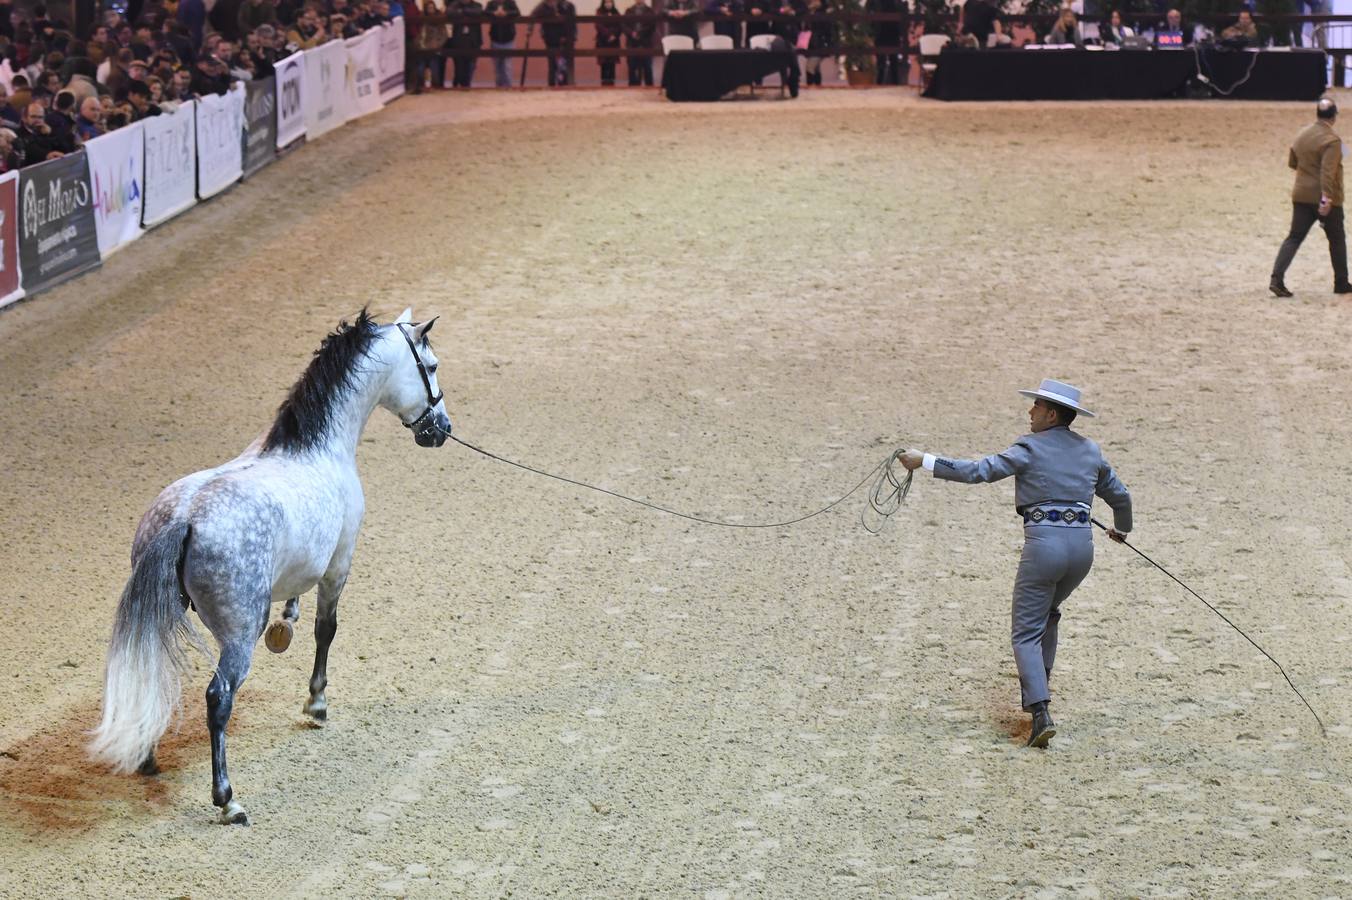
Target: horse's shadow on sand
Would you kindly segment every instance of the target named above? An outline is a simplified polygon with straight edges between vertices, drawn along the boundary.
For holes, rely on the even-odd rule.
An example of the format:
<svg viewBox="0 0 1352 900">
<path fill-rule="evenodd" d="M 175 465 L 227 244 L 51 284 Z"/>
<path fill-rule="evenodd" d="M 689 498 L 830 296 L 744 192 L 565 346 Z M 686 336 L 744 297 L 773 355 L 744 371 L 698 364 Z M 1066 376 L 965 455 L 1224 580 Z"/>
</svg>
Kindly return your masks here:
<svg viewBox="0 0 1352 900">
<path fill-rule="evenodd" d="M 109 820 L 110 813 L 119 808 L 134 816 L 164 813 L 178 784 L 164 775 L 154 776 L 115 774 L 105 765 L 91 761 L 85 749 L 89 739 L 88 729 L 99 720 L 100 710 L 96 700 L 70 705 L 59 716 L 59 720 L 25 740 L 0 748 L 0 814 L 6 822 L 36 834 L 81 833 Z M 177 728 L 171 728 L 160 741 L 156 756 L 162 770 L 169 775 L 211 755 L 205 721 L 204 700 L 186 701 Z"/>
</svg>

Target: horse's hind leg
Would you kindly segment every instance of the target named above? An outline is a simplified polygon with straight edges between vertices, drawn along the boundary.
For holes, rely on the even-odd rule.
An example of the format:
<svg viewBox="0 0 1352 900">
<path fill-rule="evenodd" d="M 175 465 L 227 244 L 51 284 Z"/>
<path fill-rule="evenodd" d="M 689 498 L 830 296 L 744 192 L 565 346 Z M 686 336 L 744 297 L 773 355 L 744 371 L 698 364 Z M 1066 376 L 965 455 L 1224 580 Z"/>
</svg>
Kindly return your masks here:
<svg viewBox="0 0 1352 900">
<path fill-rule="evenodd" d="M 315 627 L 316 653 L 314 667 L 309 686 L 310 696 L 303 708 L 304 712 L 320 722 L 327 721 L 327 702 L 325 694 L 327 683 L 327 660 L 329 649 L 337 630 L 337 604 L 346 580 L 346 571 L 342 576 L 331 579 L 327 577 L 319 582 Z"/>
<path fill-rule="evenodd" d="M 235 695 L 248 673 L 254 645 L 241 642 L 223 643 L 220 660 L 206 693 L 208 723 L 211 741 L 213 780 L 212 794 L 213 804 L 220 808 L 219 819 L 221 824 L 248 824 L 247 814 L 241 804 L 234 800 L 227 772 L 226 753 L 226 727 L 231 714 Z"/>
</svg>

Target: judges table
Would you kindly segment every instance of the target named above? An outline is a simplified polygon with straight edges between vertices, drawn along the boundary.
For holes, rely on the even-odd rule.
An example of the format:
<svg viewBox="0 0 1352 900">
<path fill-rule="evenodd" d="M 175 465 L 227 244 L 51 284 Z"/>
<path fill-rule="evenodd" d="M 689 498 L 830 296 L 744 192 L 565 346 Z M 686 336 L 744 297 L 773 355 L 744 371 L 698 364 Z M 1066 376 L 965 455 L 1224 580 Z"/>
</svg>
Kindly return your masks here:
<svg viewBox="0 0 1352 900">
<path fill-rule="evenodd" d="M 714 101 L 743 85 L 748 85 L 771 74 L 780 74 L 796 98 L 799 74 L 796 53 L 783 51 L 742 49 L 738 50 L 683 50 L 669 52 L 665 58 L 661 85 L 670 101 Z"/>
<path fill-rule="evenodd" d="M 1227 96 L 1233 99 L 1268 100 L 1315 100 L 1326 87 L 1326 56 L 1322 50 L 1233 50 L 1208 47 L 1196 49 L 1142 50 L 1007 49 L 987 50 L 944 48 L 925 96 L 945 100 L 1057 100 L 1152 99 L 1185 96 L 1188 86 L 1201 71 L 1217 91 L 1201 85 L 1207 96 Z"/>
</svg>

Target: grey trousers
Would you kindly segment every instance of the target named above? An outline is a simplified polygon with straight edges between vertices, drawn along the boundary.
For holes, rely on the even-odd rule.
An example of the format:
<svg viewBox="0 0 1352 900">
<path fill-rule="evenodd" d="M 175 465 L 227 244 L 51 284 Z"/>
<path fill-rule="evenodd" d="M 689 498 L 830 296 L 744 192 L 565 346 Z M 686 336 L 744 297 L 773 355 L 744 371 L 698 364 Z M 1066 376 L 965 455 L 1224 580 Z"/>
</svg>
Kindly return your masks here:
<svg viewBox="0 0 1352 900">
<path fill-rule="evenodd" d="M 1093 557 L 1092 533 L 1089 527 L 1044 526 L 1025 526 L 1025 541 L 1013 593 L 1011 634 L 1013 650 L 1020 678 L 1022 707 L 1026 710 L 1036 703 L 1050 699 L 1048 677 L 1054 663 L 1061 604 L 1083 580 L 1092 567 Z"/>
</svg>

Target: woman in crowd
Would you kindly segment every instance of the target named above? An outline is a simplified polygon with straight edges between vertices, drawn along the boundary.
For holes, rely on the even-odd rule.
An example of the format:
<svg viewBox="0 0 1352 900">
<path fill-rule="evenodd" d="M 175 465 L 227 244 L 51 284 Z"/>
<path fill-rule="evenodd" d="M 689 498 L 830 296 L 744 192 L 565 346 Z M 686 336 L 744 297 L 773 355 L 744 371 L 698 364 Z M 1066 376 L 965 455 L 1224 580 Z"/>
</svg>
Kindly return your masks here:
<svg viewBox="0 0 1352 900">
<path fill-rule="evenodd" d="M 1135 31 L 1123 23 L 1120 12 L 1115 9 L 1110 14 L 1109 21 L 1100 30 L 1101 39 L 1105 45 L 1121 46 L 1127 38 L 1135 37 Z"/>
<path fill-rule="evenodd" d="M 1063 45 L 1072 44 L 1078 48 L 1082 48 L 1084 44 L 1083 35 L 1075 13 L 1071 8 L 1066 7 L 1061 10 L 1060 17 L 1047 38 L 1046 43 L 1053 45 Z"/>
<path fill-rule="evenodd" d="M 614 0 L 602 0 L 596 11 L 598 20 L 595 24 L 596 49 L 619 49 L 623 30 L 619 12 Z M 599 56 L 598 60 L 601 72 L 601 82 L 603 86 L 614 86 L 615 76 L 619 56 Z"/>
</svg>

